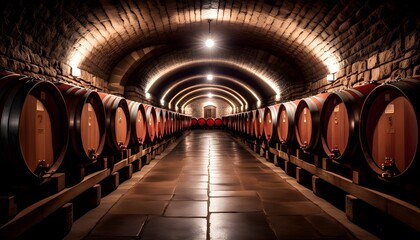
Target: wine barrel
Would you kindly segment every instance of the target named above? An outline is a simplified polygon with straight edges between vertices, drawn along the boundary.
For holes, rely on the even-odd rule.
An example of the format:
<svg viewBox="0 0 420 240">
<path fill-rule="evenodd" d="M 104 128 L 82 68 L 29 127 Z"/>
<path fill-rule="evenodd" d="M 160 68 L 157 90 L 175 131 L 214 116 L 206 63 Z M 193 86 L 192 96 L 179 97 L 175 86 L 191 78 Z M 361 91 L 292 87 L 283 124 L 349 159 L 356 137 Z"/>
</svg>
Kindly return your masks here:
<svg viewBox="0 0 420 240">
<path fill-rule="evenodd" d="M 96 161 L 97 157 L 101 154 L 104 147 L 105 137 L 105 110 L 101 98 L 97 92 L 84 88 L 63 83 L 57 83 L 56 85 L 65 99 L 69 120 L 69 143 L 65 157 L 66 165 L 73 165 L 72 162 L 83 166 L 88 165 Z"/>
<path fill-rule="evenodd" d="M 191 121 L 191 127 L 195 128 L 196 127 L 197 127 L 198 122 L 197 118 L 192 118 Z"/>
<path fill-rule="evenodd" d="M 127 101 L 123 98 L 115 95 L 99 92 L 98 93 L 103 102 L 106 114 L 106 142 L 103 153 L 102 155 L 106 156 L 113 155 L 118 152 L 122 151 L 126 149 L 129 143 L 131 134 L 130 112 L 128 108 Z"/>
<path fill-rule="evenodd" d="M 0 122 L 1 126 L 0 141 L 0 160 L 4 170 L 0 176 L 0 189 L 3 190 L 14 186 L 27 187 L 38 184 L 44 179 L 49 177 L 58 170 L 62 163 L 64 158 L 68 143 L 68 116 L 65 102 L 61 93 L 53 83 L 46 81 L 31 78 L 9 72 L 0 72 Z"/>
<path fill-rule="evenodd" d="M 258 139 L 264 139 L 264 127 L 263 129 L 264 121 L 264 109 L 261 108 L 256 110 L 254 118 L 254 123 L 255 137 Z"/>
<path fill-rule="evenodd" d="M 215 126 L 215 127 L 220 128 L 223 126 L 223 120 L 219 118 L 217 118 L 214 120 Z"/>
<path fill-rule="evenodd" d="M 167 111 L 166 118 L 166 132 L 168 135 L 172 135 L 173 133 L 173 113 L 175 113 L 171 111 Z"/>
<path fill-rule="evenodd" d="M 228 127 L 232 132 L 233 128 L 234 115 L 229 115 L 228 119 L 229 118 L 228 123 Z"/>
<path fill-rule="evenodd" d="M 156 130 L 157 132 L 156 123 L 156 112 L 154 107 L 150 105 L 145 105 L 145 112 L 147 128 L 147 139 L 146 139 L 148 143 L 154 143 L 156 139 Z"/>
<path fill-rule="evenodd" d="M 187 130 L 191 128 L 191 116 L 185 116 L 185 122 L 184 120 L 185 124 L 185 129 L 183 130 Z"/>
<path fill-rule="evenodd" d="M 264 109 L 264 114 L 263 127 L 265 138 L 268 142 L 273 142 L 277 140 L 277 127 L 278 111 L 280 104 L 276 104 L 278 105 L 269 106 Z"/>
<path fill-rule="evenodd" d="M 250 132 L 250 125 L 252 122 L 252 113 L 251 111 L 247 111 L 246 113 L 245 111 L 245 134 L 249 136 Z"/>
<path fill-rule="evenodd" d="M 250 124 L 249 127 L 249 136 L 254 137 L 255 137 L 255 126 L 256 118 L 257 110 L 252 110 L 251 113 L 251 120 L 249 124 Z"/>
<path fill-rule="evenodd" d="M 286 103 L 281 103 L 278 110 L 277 123 L 277 135 L 280 142 L 281 143 L 285 145 L 292 146 L 296 143 L 295 124 L 295 118 L 296 108 L 299 102 L 299 100 L 293 100 L 295 101 L 284 102 Z"/>
<path fill-rule="evenodd" d="M 229 118 L 228 116 L 222 116 L 222 125 L 225 129 L 226 128 L 228 124 Z"/>
<path fill-rule="evenodd" d="M 366 98 L 362 108 L 360 122 L 360 142 L 365 159 L 372 170 L 379 175 L 394 180 L 407 180 L 415 184 L 419 185 L 419 169 L 420 151 L 417 149 L 419 141 L 420 97 L 420 81 L 416 79 L 405 79 L 403 80 L 381 85 L 375 88 Z"/>
<path fill-rule="evenodd" d="M 362 156 L 359 138 L 359 122 L 361 109 L 364 101 L 367 96 L 378 84 L 367 83 L 363 85 L 331 93 L 325 100 L 321 113 L 321 135 L 323 148 L 326 155 L 330 158 L 342 163 L 348 163 L 354 165 L 359 165 L 358 161 Z"/>
<path fill-rule="evenodd" d="M 201 129 L 202 128 L 206 126 L 206 119 L 202 118 L 199 118 L 198 121 L 198 125 Z"/>
<path fill-rule="evenodd" d="M 165 125 L 164 118 L 163 109 L 155 107 L 156 119 L 156 135 L 157 139 L 163 139 L 164 137 L 164 129 Z"/>
<path fill-rule="evenodd" d="M 295 125 L 296 137 L 298 142 L 301 149 L 307 152 L 316 153 L 321 153 L 322 150 L 320 124 L 320 114 L 325 100 L 329 93 L 322 93 L 317 95 L 308 97 L 300 100 L 297 106 L 295 116 Z"/>
<path fill-rule="evenodd" d="M 243 111 L 242 113 L 239 113 L 239 132 L 243 134 L 247 133 L 246 132 L 246 115 Z"/>
<path fill-rule="evenodd" d="M 145 109 L 144 105 L 138 102 L 129 100 L 126 100 L 128 104 L 128 106 L 130 113 L 131 133 L 129 146 L 136 146 L 144 144 L 145 141 L 147 137 L 147 126 Z"/>
<path fill-rule="evenodd" d="M 213 118 L 207 118 L 206 121 L 206 126 L 210 128 L 213 128 L 215 124 L 215 122 Z"/>
<path fill-rule="evenodd" d="M 173 133 L 176 134 L 179 132 L 179 113 L 175 112 L 173 116 Z"/>
</svg>

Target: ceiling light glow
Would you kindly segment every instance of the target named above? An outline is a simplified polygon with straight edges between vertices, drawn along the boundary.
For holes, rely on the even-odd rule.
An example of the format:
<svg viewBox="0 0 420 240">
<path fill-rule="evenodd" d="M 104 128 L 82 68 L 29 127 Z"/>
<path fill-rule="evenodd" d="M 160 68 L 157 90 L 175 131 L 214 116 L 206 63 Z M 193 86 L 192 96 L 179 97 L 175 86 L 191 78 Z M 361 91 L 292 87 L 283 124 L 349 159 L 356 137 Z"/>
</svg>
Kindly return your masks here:
<svg viewBox="0 0 420 240">
<path fill-rule="evenodd" d="M 212 39 L 207 39 L 205 42 L 206 47 L 211 48 L 213 47 L 215 43 L 214 42 Z"/>
</svg>

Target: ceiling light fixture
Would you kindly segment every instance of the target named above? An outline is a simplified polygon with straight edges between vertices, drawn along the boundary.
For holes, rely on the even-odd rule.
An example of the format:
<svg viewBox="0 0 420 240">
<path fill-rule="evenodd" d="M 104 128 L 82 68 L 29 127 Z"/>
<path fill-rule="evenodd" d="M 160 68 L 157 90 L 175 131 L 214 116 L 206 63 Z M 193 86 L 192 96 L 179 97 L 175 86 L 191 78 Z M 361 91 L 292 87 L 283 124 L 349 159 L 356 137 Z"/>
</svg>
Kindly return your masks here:
<svg viewBox="0 0 420 240">
<path fill-rule="evenodd" d="M 213 94 L 212 93 L 208 93 L 208 97 L 211 98 L 213 97 Z"/>
<path fill-rule="evenodd" d="M 211 37 L 211 32 L 210 27 L 211 19 L 208 19 L 209 29 L 209 35 L 208 39 L 205 42 L 206 47 L 211 48 L 213 47 L 215 43 L 214 44 L 214 40 Z"/>
<path fill-rule="evenodd" d="M 212 74 L 208 74 L 207 76 L 207 80 L 209 80 L 209 81 L 213 80 L 213 75 Z"/>
</svg>

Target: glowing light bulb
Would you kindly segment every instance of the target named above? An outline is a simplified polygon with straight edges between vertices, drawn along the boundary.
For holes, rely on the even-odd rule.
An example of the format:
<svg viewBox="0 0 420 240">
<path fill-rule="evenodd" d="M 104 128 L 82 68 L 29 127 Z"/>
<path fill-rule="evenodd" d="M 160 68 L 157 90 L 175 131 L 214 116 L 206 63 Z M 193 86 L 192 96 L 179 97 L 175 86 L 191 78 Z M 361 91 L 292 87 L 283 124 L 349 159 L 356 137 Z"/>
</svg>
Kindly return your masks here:
<svg viewBox="0 0 420 240">
<path fill-rule="evenodd" d="M 211 39 L 207 39 L 205 42 L 206 47 L 211 48 L 214 46 L 214 41 Z"/>
<path fill-rule="evenodd" d="M 213 80 L 213 75 L 212 74 L 208 74 L 207 76 L 207 80 L 211 80 L 209 81 Z"/>
</svg>

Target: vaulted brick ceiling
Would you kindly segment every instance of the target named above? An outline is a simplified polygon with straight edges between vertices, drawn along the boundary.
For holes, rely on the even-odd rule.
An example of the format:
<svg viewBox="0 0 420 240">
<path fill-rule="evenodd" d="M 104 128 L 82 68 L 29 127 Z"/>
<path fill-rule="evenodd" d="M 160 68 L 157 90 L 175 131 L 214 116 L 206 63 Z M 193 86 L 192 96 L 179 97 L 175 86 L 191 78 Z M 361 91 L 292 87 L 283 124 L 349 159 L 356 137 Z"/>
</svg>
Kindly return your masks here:
<svg viewBox="0 0 420 240">
<path fill-rule="evenodd" d="M 362 42 L 367 35 L 365 30 L 370 28 L 368 18 L 383 17 L 370 15 L 373 9 L 383 7 L 383 16 L 390 12 L 394 5 L 380 1 L 345 0 L 285 1 L 160 1 L 108 0 L 71 1 L 62 0 L 15 0 L 3 5 L 3 27 L 14 40 L 18 39 L 34 51 L 87 71 L 109 82 L 109 89 L 124 95 L 127 87 L 137 88 L 140 93 L 149 92 L 158 102 L 165 94 L 165 103 L 188 85 L 209 83 L 204 76 L 211 71 L 215 76 L 214 84 L 222 85 L 235 90 L 255 107 L 255 95 L 265 103 L 273 102 L 276 94 L 280 94 L 284 100 L 290 95 L 287 89 L 324 78 L 331 70 L 327 68 L 332 65 L 336 67 L 345 59 L 356 57 L 355 43 Z M 217 45 L 211 50 L 204 47 L 204 41 L 209 34 L 209 26 L 208 19 L 213 19 L 210 23 L 211 34 Z M 191 79 L 184 84 L 179 84 L 171 89 L 171 85 L 186 79 Z M 368 38 L 370 46 L 377 40 Z"/>
</svg>

